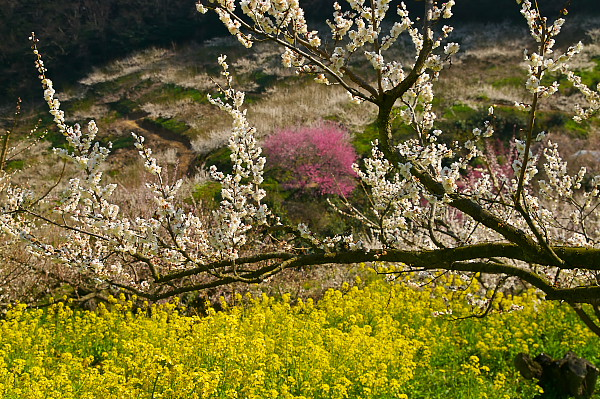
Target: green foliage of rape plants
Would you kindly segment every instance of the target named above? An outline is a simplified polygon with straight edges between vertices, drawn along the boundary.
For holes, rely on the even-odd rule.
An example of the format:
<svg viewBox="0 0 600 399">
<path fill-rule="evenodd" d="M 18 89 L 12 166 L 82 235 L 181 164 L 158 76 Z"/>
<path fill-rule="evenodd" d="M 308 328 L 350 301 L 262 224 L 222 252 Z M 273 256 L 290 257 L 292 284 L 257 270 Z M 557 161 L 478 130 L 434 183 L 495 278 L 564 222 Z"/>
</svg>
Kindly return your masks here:
<svg viewBox="0 0 600 399">
<path fill-rule="evenodd" d="M 388 281 L 365 268 L 353 285 L 345 283 L 337 290 L 328 290 L 321 300 L 293 298 L 288 294 L 272 297 L 266 295 L 236 294 L 220 301 L 218 312 L 208 304 L 201 316 L 177 301 L 160 305 L 149 305 L 124 296 L 101 305 L 94 311 L 77 311 L 61 301 L 44 309 L 27 310 L 23 304 L 12 307 L 0 322 L 0 396 L 4 398 L 114 398 L 137 397 L 186 398 L 472 398 L 533 398 L 539 389 L 532 382 L 523 380 L 513 368 L 512 360 L 518 352 L 537 353 L 544 352 L 559 358 L 569 349 L 597 364 L 599 339 L 586 329 L 566 305 L 541 300 L 535 292 L 526 289 L 518 295 L 500 295 L 492 311 L 486 318 L 452 319 L 474 311 L 465 299 L 467 294 L 475 294 L 479 284 L 475 280 L 464 290 L 449 290 L 443 285 L 407 286 L 406 282 Z M 441 283 L 455 283 L 455 288 L 466 284 L 457 277 L 443 275 Z"/>
</svg>

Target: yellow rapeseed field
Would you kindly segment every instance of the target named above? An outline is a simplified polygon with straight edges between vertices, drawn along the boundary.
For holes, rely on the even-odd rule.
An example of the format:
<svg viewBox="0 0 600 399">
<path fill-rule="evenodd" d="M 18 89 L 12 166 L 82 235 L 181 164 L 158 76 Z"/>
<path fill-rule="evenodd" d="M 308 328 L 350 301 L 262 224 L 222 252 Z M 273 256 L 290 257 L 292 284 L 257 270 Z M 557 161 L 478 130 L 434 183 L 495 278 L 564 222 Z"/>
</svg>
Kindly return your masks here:
<svg viewBox="0 0 600 399">
<path fill-rule="evenodd" d="M 598 339 L 586 330 L 566 306 L 541 301 L 533 291 L 502 298 L 491 314 L 483 319 L 452 320 L 473 312 L 464 295 L 477 289 L 475 282 L 467 291 L 451 290 L 440 285 L 413 288 L 367 273 L 367 283 L 358 279 L 354 285 L 345 284 L 338 290 L 330 290 L 318 301 L 262 296 L 238 295 L 220 312 L 210 308 L 206 316 L 191 316 L 177 300 L 166 304 L 137 307 L 123 296 L 93 311 L 75 311 L 60 300 L 44 310 L 27 309 L 21 305 L 14 306 L 0 323 L 0 398 L 9 398 L 304 398 L 499 398 L 532 397 L 537 390 L 534 383 L 522 380 L 512 366 L 512 358 L 520 351 L 536 354 L 543 351 L 560 358 L 569 348 L 597 362 Z M 514 305 L 524 306 L 522 310 L 507 312 Z M 444 286 L 453 282 L 446 278 Z"/>
</svg>

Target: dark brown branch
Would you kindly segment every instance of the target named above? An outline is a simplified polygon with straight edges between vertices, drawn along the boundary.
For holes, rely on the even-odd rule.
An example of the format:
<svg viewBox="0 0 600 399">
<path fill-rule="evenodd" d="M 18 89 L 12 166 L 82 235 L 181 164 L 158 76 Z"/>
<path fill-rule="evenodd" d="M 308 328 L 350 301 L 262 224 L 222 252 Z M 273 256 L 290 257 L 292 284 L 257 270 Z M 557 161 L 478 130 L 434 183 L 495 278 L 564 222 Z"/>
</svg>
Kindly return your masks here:
<svg viewBox="0 0 600 399">
<path fill-rule="evenodd" d="M 587 327 L 597 335 L 600 336 L 600 326 L 593 321 L 585 311 L 580 304 L 569 302 L 569 304 L 573 309 L 577 315 L 583 322 Z"/>
<path fill-rule="evenodd" d="M 420 180 L 427 190 L 441 198 L 445 195 L 449 195 L 451 199 L 450 205 L 468 215 L 485 226 L 497 232 L 503 236 L 509 241 L 521 247 L 535 256 L 548 258 L 547 254 L 540 247 L 529 235 L 522 230 L 508 224 L 504 220 L 490 212 L 474 201 L 457 194 L 447 193 L 442 184 L 436 181 L 430 174 L 414 165 L 411 169 L 411 173 Z"/>
<path fill-rule="evenodd" d="M 225 261 L 221 261 L 209 263 L 204 265 L 200 265 L 192 269 L 165 275 L 155 281 L 157 283 L 163 283 L 179 279 L 190 276 L 196 275 L 216 269 L 233 265 L 234 261 L 227 260 Z M 288 253 L 281 253 L 268 253 L 235 259 L 235 263 L 238 265 L 254 263 L 269 260 L 281 259 L 283 260 L 295 257 L 296 255 Z"/>
<path fill-rule="evenodd" d="M 382 253 L 376 252 L 350 251 L 337 253 L 300 255 L 288 253 L 272 253 L 237 259 L 236 264 L 251 264 L 267 260 L 280 260 L 280 262 L 271 262 L 254 270 L 246 270 L 237 274 L 219 273 L 213 275 L 214 279 L 195 284 L 179 286 L 159 293 L 144 293 L 112 282 L 116 286 L 127 289 L 151 300 L 161 299 L 187 292 L 216 287 L 237 282 L 258 283 L 286 268 L 290 268 L 328 264 L 347 264 L 379 261 L 393 263 L 403 263 L 409 266 L 427 270 L 443 269 L 451 271 L 458 271 L 488 274 L 500 274 L 517 277 L 544 292 L 548 300 L 563 300 L 574 303 L 597 303 L 600 299 L 600 287 L 557 288 L 548 280 L 532 271 L 523 268 L 494 261 L 473 261 L 477 259 L 504 258 L 533 262 L 529 254 L 514 244 L 480 244 L 465 247 L 418 251 L 396 250 L 389 250 Z M 555 247 L 556 251 L 575 263 L 595 257 L 596 261 L 591 265 L 600 270 L 600 249 L 583 249 Z M 156 283 L 175 282 L 175 280 L 232 265 L 233 261 L 223 261 L 209 264 L 185 271 L 166 276 L 156 281 Z M 577 258 L 582 254 L 582 259 Z M 572 266 L 561 266 L 567 268 Z"/>
<path fill-rule="evenodd" d="M 377 90 L 347 67 L 343 67 L 342 70 L 350 79 L 353 82 L 370 93 L 372 95 L 373 99 L 371 102 L 379 96 Z"/>
<path fill-rule="evenodd" d="M 494 302 L 499 290 L 506 280 L 506 276 L 497 284 L 487 305 L 485 311 L 479 314 L 472 314 L 467 316 L 452 318 L 453 321 L 469 319 L 470 318 L 475 318 L 482 319 L 486 317 L 490 313 L 493 308 Z"/>
<path fill-rule="evenodd" d="M 295 266 L 304 266 L 331 263 L 347 264 L 351 263 L 381 261 L 396 263 L 401 262 L 415 267 L 438 268 L 450 266 L 455 262 L 462 262 L 477 259 L 502 258 L 517 260 L 549 266 L 561 267 L 565 269 L 586 268 L 590 270 L 600 270 L 600 249 L 587 248 L 553 247 L 554 251 L 567 261 L 565 265 L 559 265 L 555 263 L 544 263 L 542 259 L 537 259 L 515 244 L 501 243 L 487 243 L 454 248 L 444 248 L 432 250 L 388 250 L 383 253 L 358 251 L 352 251 L 328 254 L 320 254 L 300 255 L 292 253 L 282 252 L 268 253 L 236 259 L 235 263 L 239 265 L 256 263 L 268 260 L 286 260 L 297 258 Z M 228 260 L 209 263 L 187 270 L 165 275 L 154 282 L 161 283 L 196 275 L 223 267 L 232 266 L 234 262 Z M 484 272 L 495 272 L 490 269 L 489 271 L 483 270 L 474 270 Z M 511 270 L 523 270 L 511 266 Z"/>
<path fill-rule="evenodd" d="M 94 233 L 80 229 L 76 227 L 65 224 L 62 224 L 41 215 L 28 209 L 24 208 L 21 208 L 16 211 L 10 212 L 8 213 L 26 213 L 32 216 L 62 229 L 74 231 L 85 235 L 99 239 L 105 241 L 111 241 L 107 237 Z"/>
</svg>

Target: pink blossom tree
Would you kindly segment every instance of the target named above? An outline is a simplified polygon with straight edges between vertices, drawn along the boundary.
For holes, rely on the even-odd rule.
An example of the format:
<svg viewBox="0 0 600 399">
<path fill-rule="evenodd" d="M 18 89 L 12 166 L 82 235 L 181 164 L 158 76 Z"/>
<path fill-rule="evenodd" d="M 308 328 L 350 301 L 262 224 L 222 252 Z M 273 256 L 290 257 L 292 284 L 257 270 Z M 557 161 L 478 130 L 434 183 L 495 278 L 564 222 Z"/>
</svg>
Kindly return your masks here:
<svg viewBox="0 0 600 399">
<path fill-rule="evenodd" d="M 271 167 L 283 170 L 288 172 L 284 182 L 285 188 L 299 189 L 305 192 L 316 191 L 321 194 L 336 194 L 348 196 L 356 186 L 356 173 L 351 166 L 357 161 L 357 155 L 349 140 L 349 134 L 338 125 L 333 123 L 322 123 L 317 126 L 283 129 L 268 137 L 263 145 Z"/>
</svg>

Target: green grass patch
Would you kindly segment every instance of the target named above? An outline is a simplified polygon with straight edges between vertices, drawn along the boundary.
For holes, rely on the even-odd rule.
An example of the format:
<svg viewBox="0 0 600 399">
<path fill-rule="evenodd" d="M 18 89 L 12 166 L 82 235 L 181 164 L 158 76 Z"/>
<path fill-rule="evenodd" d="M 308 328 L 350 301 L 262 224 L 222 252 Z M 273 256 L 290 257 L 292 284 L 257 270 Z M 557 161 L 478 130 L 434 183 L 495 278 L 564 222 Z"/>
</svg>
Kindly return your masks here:
<svg viewBox="0 0 600 399">
<path fill-rule="evenodd" d="M 67 114 L 68 114 L 80 111 L 87 111 L 91 109 L 93 105 L 97 104 L 97 98 L 91 94 L 87 94 L 86 96 L 76 99 L 63 102 L 63 108 Z"/>
<path fill-rule="evenodd" d="M 152 126 L 164 129 L 169 131 L 178 135 L 182 135 L 191 128 L 185 122 L 172 118 L 167 118 L 159 117 L 154 119 L 150 118 L 144 119 L 144 122 Z"/>
<path fill-rule="evenodd" d="M 277 80 L 277 75 L 268 74 L 262 70 L 257 70 L 252 72 L 249 78 L 250 80 L 255 82 L 258 86 L 258 92 L 264 92 L 268 88 L 275 84 Z"/>
<path fill-rule="evenodd" d="M 580 76 L 582 83 L 595 90 L 600 81 L 600 56 L 594 56 L 591 60 L 594 64 L 593 66 L 585 69 L 574 71 L 576 75 Z M 560 84 L 562 92 L 567 95 L 578 93 L 578 91 L 564 75 L 555 72 L 546 74 L 540 83 L 544 85 L 549 85 L 556 81 Z"/>
<path fill-rule="evenodd" d="M 589 87 L 595 88 L 600 82 L 600 55 L 592 57 L 592 61 L 596 64 L 591 68 L 586 69 L 576 72 L 582 79 L 582 83 L 586 84 Z"/>
<path fill-rule="evenodd" d="M 97 121 L 99 125 L 101 125 L 106 126 L 119 120 L 122 119 L 122 115 L 116 111 L 112 110 L 110 110 L 110 111 L 101 117 L 99 121 Z"/>
<path fill-rule="evenodd" d="M 10 160 L 6 162 L 5 169 L 6 172 L 11 172 L 21 170 L 25 167 L 26 163 L 26 161 L 22 159 L 17 159 L 15 160 Z"/>
<path fill-rule="evenodd" d="M 64 149 L 70 148 L 65 137 L 60 133 L 53 129 L 54 130 L 48 130 L 48 132 L 45 136 L 45 140 L 47 140 L 50 144 L 51 148 L 66 148 Z"/>
<path fill-rule="evenodd" d="M 370 154 L 372 147 L 372 142 L 377 139 L 378 135 L 378 131 L 375 124 L 371 123 L 372 124 L 367 125 L 363 131 L 355 133 L 352 140 L 352 144 L 360 156 L 367 156 Z"/>
<path fill-rule="evenodd" d="M 208 181 L 204 183 L 196 186 L 192 191 L 192 197 L 193 201 L 197 203 L 201 203 L 211 209 L 217 209 L 222 198 L 221 195 L 221 183 L 214 181 Z"/>
<path fill-rule="evenodd" d="M 148 102 L 155 103 L 163 103 L 174 102 L 186 99 L 192 99 L 194 102 L 202 104 L 208 104 L 207 93 L 194 89 L 185 88 L 174 84 L 169 83 L 167 84 L 162 84 L 139 98 L 140 103 L 144 103 Z"/>
<path fill-rule="evenodd" d="M 352 144 L 360 156 L 366 156 L 370 155 L 372 147 L 371 143 L 378 138 L 379 133 L 375 121 L 366 126 L 362 132 L 357 132 L 353 135 Z M 399 111 L 399 108 L 392 110 L 392 130 L 394 138 L 399 141 L 405 140 L 414 136 L 415 133 L 411 126 L 404 124 L 401 119 L 397 117 L 395 117 Z"/>
<path fill-rule="evenodd" d="M 496 88 L 513 87 L 513 88 L 524 87 L 525 81 L 526 79 L 522 76 L 509 76 L 511 77 L 507 77 L 501 78 L 492 82 L 492 87 Z"/>
<path fill-rule="evenodd" d="M 457 121 L 474 119 L 472 118 L 477 114 L 477 110 L 472 108 L 467 105 L 458 103 L 460 104 L 455 104 L 447 108 L 444 112 L 442 117 L 449 120 L 455 120 Z"/>
<path fill-rule="evenodd" d="M 209 153 L 205 155 L 200 159 L 200 163 L 204 164 L 208 167 L 212 166 L 216 166 L 218 170 L 224 173 L 232 173 L 232 169 L 233 171 L 230 155 L 231 157 L 231 151 L 228 147 L 224 146 L 214 150 Z"/>
<path fill-rule="evenodd" d="M 577 122 L 572 119 L 567 119 L 564 124 L 564 127 L 567 132 L 577 137 L 584 138 L 589 138 L 590 121 L 584 121 L 580 123 Z"/>
<path fill-rule="evenodd" d="M 118 101 L 109 104 L 111 109 L 117 112 L 122 116 L 139 115 L 144 114 L 144 111 L 140 108 L 139 104 L 127 98 L 123 98 Z"/>
<path fill-rule="evenodd" d="M 120 135 L 118 136 L 109 136 L 103 137 L 99 140 L 102 146 L 106 146 L 110 143 L 112 143 L 112 150 L 115 150 L 125 148 L 133 148 L 135 141 L 134 137 L 131 135 Z"/>
<path fill-rule="evenodd" d="M 445 108 L 441 111 L 442 116 L 435 124 L 435 128 L 444 131 L 444 140 L 457 139 L 469 139 L 474 128 L 483 128 L 483 124 L 486 119 L 488 119 L 487 110 L 480 109 L 476 109 L 464 104 L 458 103 Z"/>
</svg>

